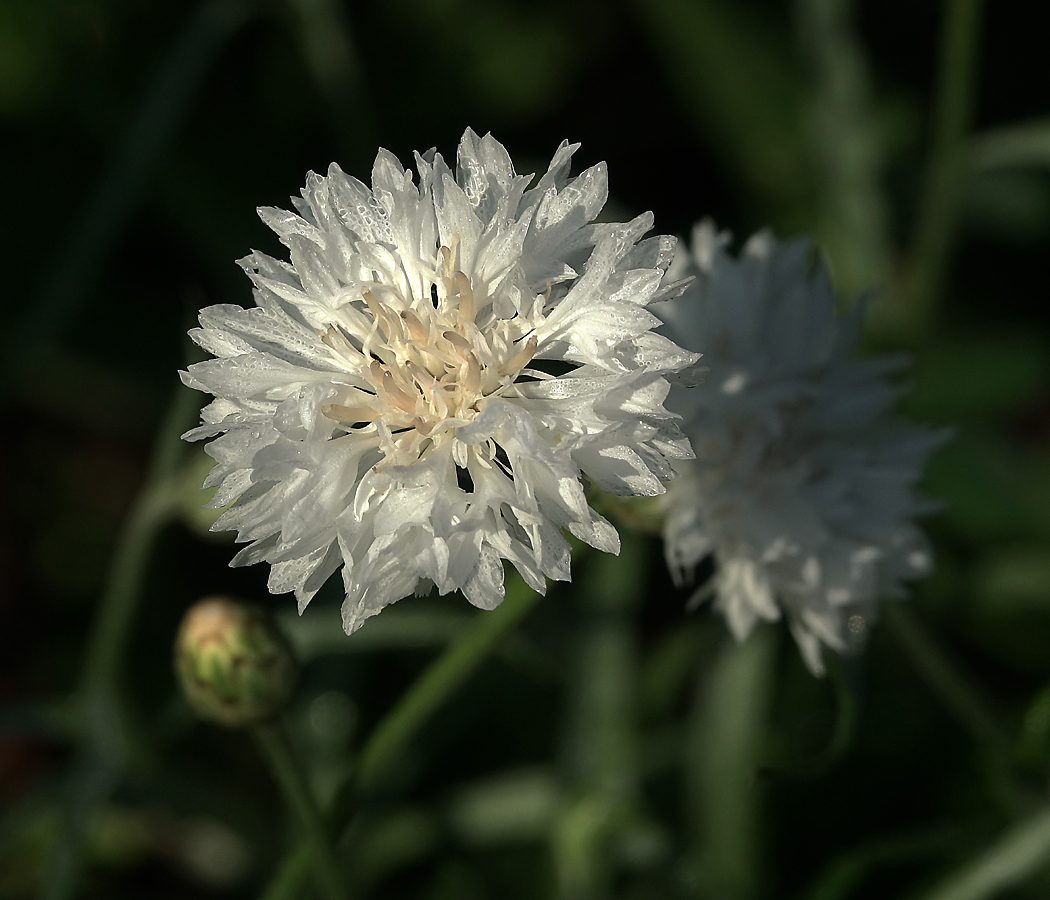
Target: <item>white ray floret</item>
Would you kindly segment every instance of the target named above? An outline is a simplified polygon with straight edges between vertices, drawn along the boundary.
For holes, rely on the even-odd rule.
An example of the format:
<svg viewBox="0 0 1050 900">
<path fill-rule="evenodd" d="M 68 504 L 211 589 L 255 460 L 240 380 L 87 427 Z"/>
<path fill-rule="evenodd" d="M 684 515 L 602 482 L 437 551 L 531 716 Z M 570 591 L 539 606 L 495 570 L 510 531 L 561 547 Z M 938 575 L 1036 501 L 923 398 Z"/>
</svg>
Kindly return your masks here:
<svg viewBox="0 0 1050 900">
<path fill-rule="evenodd" d="M 263 208 L 259 213 L 290 251 L 290 264 L 256 252 L 240 262 L 255 284 L 255 309 L 222 304 L 202 310 L 193 338 L 216 358 L 189 367 L 182 380 L 216 397 L 187 439 L 215 438 L 207 449 L 217 463 L 205 485 L 219 488 L 210 506 L 226 508 L 214 529 L 235 529 L 246 546 L 234 559 L 235 565 L 269 561 L 271 592 L 295 591 L 301 609 L 341 565 L 346 594 L 342 621 L 348 633 L 385 606 L 413 592 L 461 590 L 474 605 L 491 609 L 503 599 L 503 560 L 509 560 L 533 588 L 543 593 L 547 579 L 569 579 L 569 546 L 562 529 L 605 551 L 618 552 L 618 534 L 586 501 L 581 471 L 606 492 L 655 495 L 673 474 L 669 461 L 692 456 L 673 415 L 663 407 L 668 374 L 697 359 L 651 329 L 660 322 L 646 307 L 678 291 L 660 283 L 673 254 L 673 237 L 640 238 L 653 225 L 650 213 L 626 223 L 591 224 L 608 196 L 604 163 L 571 178 L 568 165 L 577 145 L 561 144 L 546 174 L 529 190 L 530 176 L 518 176 L 503 145 L 467 130 L 460 143 L 455 173 L 434 150 L 415 158 L 419 181 L 384 149 L 377 155 L 370 188 L 332 165 L 326 178 L 311 173 L 294 212 Z"/>
<path fill-rule="evenodd" d="M 745 638 L 759 619 L 776 620 L 784 612 L 807 665 L 816 674 L 822 673 L 821 647 L 846 650 L 850 630 L 862 629 L 882 598 L 901 594 L 902 582 L 925 574 L 931 566 L 931 549 L 913 519 L 932 508 L 913 491 L 928 454 L 945 436 L 907 423 L 889 413 L 899 391 L 887 377 L 901 366 L 900 358 L 857 356 L 864 303 L 836 316 L 835 299 L 824 265 L 814 261 L 808 240 L 778 242 L 766 231 L 751 237 L 736 260 L 724 250 L 729 238 L 706 220 L 695 228 L 691 253 L 680 250 L 667 277 L 696 276 L 684 294 L 661 308 L 666 333 L 687 348 L 702 351 L 710 373 L 703 384 L 688 390 L 673 390 L 668 406 L 683 415 L 697 460 L 675 466 L 681 474 L 666 493 L 665 550 L 675 579 L 686 583 L 704 557 L 714 557 L 714 574 L 693 594 L 693 603 L 712 598 L 738 640 Z"/>
</svg>

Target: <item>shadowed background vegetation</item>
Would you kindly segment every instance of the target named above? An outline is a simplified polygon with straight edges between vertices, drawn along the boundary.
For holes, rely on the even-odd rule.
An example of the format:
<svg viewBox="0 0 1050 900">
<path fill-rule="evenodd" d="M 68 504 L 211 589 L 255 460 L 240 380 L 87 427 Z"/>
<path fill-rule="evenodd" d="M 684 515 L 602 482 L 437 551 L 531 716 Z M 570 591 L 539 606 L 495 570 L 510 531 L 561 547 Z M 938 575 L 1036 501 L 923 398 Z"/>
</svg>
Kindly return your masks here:
<svg viewBox="0 0 1050 900">
<path fill-rule="evenodd" d="M 298 829 L 250 738 L 196 721 L 175 689 L 170 650 L 181 613 L 200 596 L 232 593 L 275 611 L 303 665 L 286 726 L 329 821 L 351 896 L 414 900 L 660 898 L 833 900 L 1035 898 L 1050 896 L 1050 332 L 1044 312 L 1050 195 L 1050 81 L 1042 73 L 1046 34 L 1015 5 L 963 0 L 616 0 L 609 2 L 250 0 L 6 0 L 0 8 L 0 153 L 4 173 L 0 597 L 0 898 L 311 897 Z M 250 302 L 250 284 L 233 262 L 253 249 L 283 255 L 252 209 L 279 205 L 332 161 L 366 181 L 379 145 L 403 160 L 434 145 L 450 158 L 466 125 L 503 141 L 521 172 L 542 171 L 562 138 L 583 142 L 574 169 L 609 161 L 612 219 L 653 209 L 659 231 L 684 235 L 705 215 L 743 239 L 757 228 L 815 236 L 845 300 L 875 285 L 867 346 L 914 356 L 902 409 L 915 420 L 956 430 L 931 463 L 923 488 L 946 506 L 925 524 L 936 545 L 937 571 L 861 636 L 859 652 L 812 679 L 783 628 L 763 627 L 738 648 L 708 608 L 686 615 L 654 538 L 624 527 L 620 558 L 580 551 L 572 585 L 557 585 L 535 606 L 515 579 L 504 611 L 481 614 L 457 596 L 405 599 L 348 639 L 339 629 L 340 580 L 327 584 L 300 620 L 290 598 L 267 595 L 265 567 L 230 570 L 231 536 L 210 534 L 199 485 L 210 464 L 200 447 L 179 444 L 204 398 L 179 386 L 175 370 L 200 357 L 184 336 L 202 305 Z"/>
</svg>

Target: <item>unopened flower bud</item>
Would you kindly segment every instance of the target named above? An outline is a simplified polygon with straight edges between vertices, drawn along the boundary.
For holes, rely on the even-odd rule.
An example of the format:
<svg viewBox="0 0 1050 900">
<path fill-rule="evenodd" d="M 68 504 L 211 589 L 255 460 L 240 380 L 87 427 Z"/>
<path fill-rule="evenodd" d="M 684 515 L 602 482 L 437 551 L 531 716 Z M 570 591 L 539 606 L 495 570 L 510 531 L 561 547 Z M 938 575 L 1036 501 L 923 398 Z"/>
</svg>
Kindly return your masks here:
<svg viewBox="0 0 1050 900">
<path fill-rule="evenodd" d="M 294 678 L 295 666 L 286 643 L 263 611 L 242 605 L 225 597 L 212 597 L 201 600 L 187 611 L 180 626 L 175 645 L 175 667 L 187 700 L 198 716 L 235 728 L 262 722 L 276 714 L 288 698 Z"/>
</svg>

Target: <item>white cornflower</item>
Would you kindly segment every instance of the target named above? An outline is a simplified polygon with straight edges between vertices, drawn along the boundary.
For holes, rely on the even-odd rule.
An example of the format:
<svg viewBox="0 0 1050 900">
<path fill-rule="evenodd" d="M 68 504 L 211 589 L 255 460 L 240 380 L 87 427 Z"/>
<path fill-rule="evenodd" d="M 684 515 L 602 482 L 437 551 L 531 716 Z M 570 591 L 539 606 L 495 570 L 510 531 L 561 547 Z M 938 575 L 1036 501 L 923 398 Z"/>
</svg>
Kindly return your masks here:
<svg viewBox="0 0 1050 900">
<path fill-rule="evenodd" d="M 805 239 L 779 243 L 766 231 L 751 237 L 737 260 L 724 251 L 729 238 L 706 220 L 695 228 L 691 255 L 680 250 L 667 277 L 697 276 L 683 296 L 661 307 L 666 333 L 687 348 L 702 351 L 710 372 L 702 386 L 672 392 L 668 406 L 681 414 L 697 460 L 676 466 L 680 474 L 666 494 L 665 547 L 669 566 L 677 581 L 685 581 L 704 557 L 713 556 L 714 574 L 693 596 L 694 604 L 712 598 L 737 639 L 744 639 L 758 619 L 775 620 L 784 612 L 809 669 L 822 674 L 821 644 L 842 652 L 847 646 L 847 631 L 861 631 L 880 598 L 901 593 L 901 582 L 925 574 L 931 566 L 931 548 L 912 520 L 932 507 L 912 491 L 927 456 L 944 435 L 903 422 L 888 412 L 899 392 L 886 376 L 900 368 L 900 358 L 856 356 L 864 303 L 839 316 L 825 266 L 811 261 L 811 246 Z"/>
<path fill-rule="evenodd" d="M 256 309 L 223 304 L 204 309 L 192 337 L 216 358 L 189 367 L 184 383 L 217 396 L 187 439 L 217 438 L 206 449 L 217 462 L 204 486 L 219 486 L 211 507 L 230 505 L 214 525 L 252 543 L 234 557 L 234 566 L 269 561 L 271 592 L 295 591 L 301 611 L 325 580 L 343 565 L 345 631 L 407 594 L 460 589 L 472 604 L 491 609 L 503 599 L 503 561 L 508 559 L 536 591 L 545 591 L 545 578 L 569 580 L 570 549 L 562 528 L 602 551 L 619 552 L 618 534 L 586 501 L 580 471 L 606 492 L 656 495 L 673 473 L 668 461 L 692 456 L 674 417 L 663 408 L 668 374 L 696 359 L 650 329 L 660 321 L 645 307 L 675 291 L 660 284 L 673 255 L 674 238 L 639 239 L 652 225 L 651 213 L 622 224 L 591 224 L 607 198 L 606 166 L 600 163 L 570 180 L 568 166 L 577 145 L 561 144 L 547 172 L 530 191 L 500 143 L 467 130 L 460 143 L 455 173 L 435 151 L 416 157 L 419 185 L 390 152 L 379 150 L 370 188 L 332 165 L 326 178 L 310 173 L 295 214 L 265 207 L 259 214 L 290 250 L 290 265 L 257 252 L 240 262 L 254 282 Z"/>
</svg>

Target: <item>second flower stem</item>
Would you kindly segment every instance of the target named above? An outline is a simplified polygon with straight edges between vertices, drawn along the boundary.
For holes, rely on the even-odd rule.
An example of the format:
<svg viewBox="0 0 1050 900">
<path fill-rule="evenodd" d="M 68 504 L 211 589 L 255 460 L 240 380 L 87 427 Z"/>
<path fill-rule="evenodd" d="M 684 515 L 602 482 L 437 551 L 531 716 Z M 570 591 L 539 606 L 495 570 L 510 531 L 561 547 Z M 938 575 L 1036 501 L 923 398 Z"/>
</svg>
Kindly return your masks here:
<svg viewBox="0 0 1050 900">
<path fill-rule="evenodd" d="M 944 16 L 932 115 L 932 143 L 913 245 L 914 282 L 912 286 L 910 319 L 916 332 L 912 337 L 921 337 L 934 321 L 936 307 L 942 295 L 960 207 L 960 200 L 966 174 L 965 142 L 972 120 L 981 29 L 982 0 L 943 0 Z"/>
<path fill-rule="evenodd" d="M 373 731 L 361 753 L 356 779 L 359 789 L 367 790 L 375 784 L 411 737 L 428 718 L 489 654 L 500 640 L 517 624 L 534 605 L 540 596 L 523 583 L 519 577 L 512 576 L 504 601 L 493 611 L 476 617 L 471 627 L 430 666 L 399 700 Z"/>
<path fill-rule="evenodd" d="M 344 900 L 347 896 L 340 870 L 319 810 L 315 802 L 304 773 L 293 753 L 286 734 L 278 724 L 257 725 L 253 730 L 254 737 L 288 803 L 293 809 L 305 831 L 305 839 L 312 853 L 313 863 L 311 870 L 321 894 L 329 900 Z"/>
<path fill-rule="evenodd" d="M 404 747 L 432 715 L 486 658 L 533 607 L 540 597 L 514 573 L 509 575 L 505 600 L 495 610 L 477 615 L 472 625 L 427 668 L 374 729 L 362 751 L 355 778 L 338 797 L 326 817 L 330 826 L 329 835 L 348 821 L 350 808 L 359 793 L 373 789 L 397 759 Z M 268 888 L 262 896 L 266 900 L 284 900 L 295 896 L 304 875 L 307 847 L 304 841 L 294 848 L 282 862 Z"/>
</svg>

